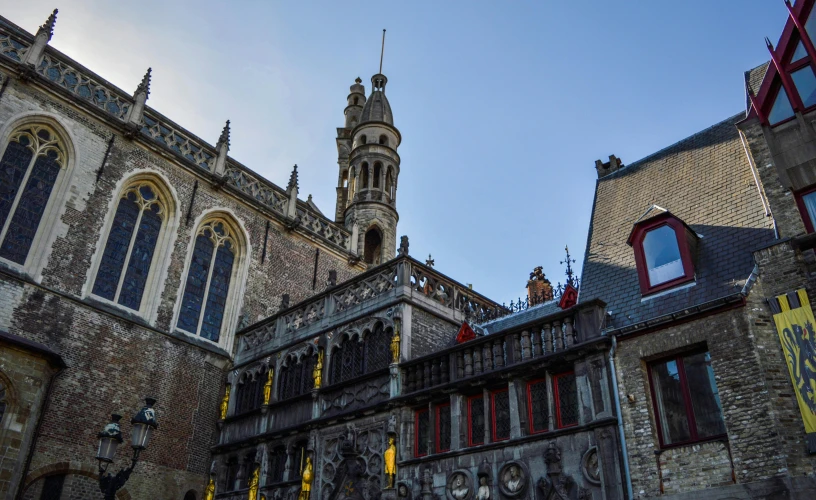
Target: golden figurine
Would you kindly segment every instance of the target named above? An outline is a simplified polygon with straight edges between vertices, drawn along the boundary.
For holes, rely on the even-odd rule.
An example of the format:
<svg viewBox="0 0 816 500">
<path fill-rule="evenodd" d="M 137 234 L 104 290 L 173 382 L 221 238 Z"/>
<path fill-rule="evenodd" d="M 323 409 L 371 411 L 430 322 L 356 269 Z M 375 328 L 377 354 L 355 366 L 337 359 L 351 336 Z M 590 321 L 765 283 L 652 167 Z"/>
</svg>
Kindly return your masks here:
<svg viewBox="0 0 816 500">
<path fill-rule="evenodd" d="M 271 367 L 268 372 L 268 376 L 266 381 L 263 387 L 263 404 L 268 405 L 270 400 L 273 382 L 273 370 Z"/>
<path fill-rule="evenodd" d="M 385 474 L 387 477 L 387 484 L 386 488 L 394 488 L 394 484 L 396 473 L 396 459 L 397 451 L 394 437 L 390 435 L 388 446 L 383 456 L 385 465 Z"/>
<path fill-rule="evenodd" d="M 231 385 L 226 383 L 225 389 L 225 393 L 220 405 L 220 419 L 222 420 L 226 419 L 227 415 L 229 401 Z"/>
<path fill-rule="evenodd" d="M 216 486 L 215 485 L 215 478 L 211 477 L 205 489 L 204 494 L 202 500 L 213 500 L 214 498 Z"/>
<path fill-rule="evenodd" d="M 395 321 L 395 327 L 394 334 L 391 341 L 390 348 L 392 356 L 392 363 L 398 363 L 400 359 L 400 344 L 399 321 Z"/>
<path fill-rule="evenodd" d="M 324 351 L 320 350 L 318 354 L 318 359 L 313 371 L 314 385 L 315 390 L 320 388 L 322 383 L 322 371 L 323 367 Z"/>
<path fill-rule="evenodd" d="M 311 458 L 307 456 L 305 466 L 301 473 L 302 483 L 301 490 L 297 500 L 309 500 L 311 488 L 311 486 L 313 479 L 313 470 Z"/>
<path fill-rule="evenodd" d="M 257 466 L 254 470 L 250 478 L 249 483 L 248 500 L 257 500 L 258 491 L 259 487 L 259 480 L 260 466 Z"/>
</svg>

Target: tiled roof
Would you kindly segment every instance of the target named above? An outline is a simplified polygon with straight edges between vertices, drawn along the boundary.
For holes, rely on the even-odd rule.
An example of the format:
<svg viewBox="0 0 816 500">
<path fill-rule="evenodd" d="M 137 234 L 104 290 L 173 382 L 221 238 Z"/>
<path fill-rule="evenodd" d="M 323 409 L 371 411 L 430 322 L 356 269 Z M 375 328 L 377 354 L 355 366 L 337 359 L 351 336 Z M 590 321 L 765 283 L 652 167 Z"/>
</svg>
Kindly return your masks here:
<svg viewBox="0 0 816 500">
<path fill-rule="evenodd" d="M 750 110 L 751 104 L 748 94 L 749 89 L 756 96 L 759 92 L 760 87 L 769 66 L 770 62 L 766 62 L 744 73 L 746 90 L 746 111 Z"/>
<path fill-rule="evenodd" d="M 766 216 L 735 123 L 745 116 L 741 113 L 598 180 L 583 269 L 579 303 L 598 298 L 607 303 L 607 310 L 613 314 L 607 326 L 617 329 L 737 293 L 753 269 L 752 250 L 773 240 L 772 221 Z M 698 241 L 698 254 L 695 261 L 696 284 L 642 300 L 633 250 L 626 242 L 634 223 L 652 205 L 657 205 L 670 211 L 703 237 Z"/>
</svg>

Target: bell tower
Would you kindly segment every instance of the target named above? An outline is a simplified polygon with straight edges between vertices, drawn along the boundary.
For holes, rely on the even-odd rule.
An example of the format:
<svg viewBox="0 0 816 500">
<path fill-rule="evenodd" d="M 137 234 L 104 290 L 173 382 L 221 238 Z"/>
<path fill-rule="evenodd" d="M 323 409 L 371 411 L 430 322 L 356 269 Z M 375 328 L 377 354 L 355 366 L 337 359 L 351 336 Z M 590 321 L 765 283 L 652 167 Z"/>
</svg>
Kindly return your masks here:
<svg viewBox="0 0 816 500">
<path fill-rule="evenodd" d="M 348 103 L 345 109 L 345 128 L 339 128 L 337 138 L 339 174 L 338 178 L 336 220 L 352 232 L 356 225 L 358 235 L 357 248 L 359 254 L 366 263 L 376 265 L 394 258 L 396 251 L 396 230 L 399 217 L 396 207 L 397 184 L 400 168 L 400 159 L 397 150 L 401 142 L 401 134 L 394 125 L 392 111 L 385 93 L 387 78 L 381 72 L 371 77 L 372 89 L 370 96 L 366 99 L 360 78 L 356 80 L 347 99 Z"/>
</svg>

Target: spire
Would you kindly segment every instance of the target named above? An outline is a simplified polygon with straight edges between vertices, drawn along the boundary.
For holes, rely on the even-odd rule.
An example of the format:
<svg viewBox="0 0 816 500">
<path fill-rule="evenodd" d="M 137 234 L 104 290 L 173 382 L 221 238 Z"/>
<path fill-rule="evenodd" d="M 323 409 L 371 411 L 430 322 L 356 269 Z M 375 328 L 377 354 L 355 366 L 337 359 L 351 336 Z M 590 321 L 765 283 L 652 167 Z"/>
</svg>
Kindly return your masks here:
<svg viewBox="0 0 816 500">
<path fill-rule="evenodd" d="M 216 149 L 220 149 L 222 145 L 225 145 L 228 151 L 230 144 L 230 120 L 227 120 L 225 125 L 219 138 L 216 144 Z"/>
<path fill-rule="evenodd" d="M 48 41 L 50 41 L 53 35 L 58 9 L 54 9 L 47 19 L 45 23 L 39 27 L 36 35 L 40 35 L 42 33 L 46 33 Z"/>
<path fill-rule="evenodd" d="M 145 97 L 149 96 L 150 91 L 150 87 L 152 68 L 148 68 L 141 82 L 137 87 L 134 95 L 144 92 L 145 93 Z"/>
<path fill-rule="evenodd" d="M 382 67 L 384 52 L 384 43 L 385 39 L 386 29 L 383 29 L 382 42 L 381 51 L 381 55 L 379 69 L 379 73 L 382 74 Z"/>
<path fill-rule="evenodd" d="M 293 187 L 296 188 L 298 187 L 298 180 L 297 165 L 295 164 L 293 168 L 293 170 L 290 176 L 289 183 L 287 187 L 287 191 L 291 190 Z"/>
</svg>

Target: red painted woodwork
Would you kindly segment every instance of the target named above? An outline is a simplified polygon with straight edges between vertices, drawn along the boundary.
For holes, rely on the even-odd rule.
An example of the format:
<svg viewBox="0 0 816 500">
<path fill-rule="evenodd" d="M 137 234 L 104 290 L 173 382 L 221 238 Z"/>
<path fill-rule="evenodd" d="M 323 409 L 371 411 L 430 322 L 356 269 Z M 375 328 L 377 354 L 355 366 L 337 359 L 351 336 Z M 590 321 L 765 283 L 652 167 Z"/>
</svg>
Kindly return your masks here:
<svg viewBox="0 0 816 500">
<path fill-rule="evenodd" d="M 804 26 L 813 8 L 815 0 L 799 0 L 793 6 L 787 5 L 789 16 L 775 49 L 768 43 L 773 63 L 769 66 L 757 95 L 751 99 L 752 107 L 748 117 L 755 116 L 765 125 L 771 125 L 768 120 L 769 115 L 780 88 L 785 87 L 792 107 L 796 111 L 808 111 L 816 109 L 816 105 L 804 110 L 801 98 L 796 90 L 790 77 L 790 73 L 815 62 L 816 49 Z M 788 62 L 800 40 L 805 48 L 808 55 L 798 61 Z M 776 125 L 789 121 L 794 117 L 772 124 Z"/>
<path fill-rule="evenodd" d="M 457 344 L 459 344 L 472 340 L 476 338 L 476 334 L 470 327 L 467 322 L 463 322 L 458 333 L 457 332 L 456 340 Z"/>
<path fill-rule="evenodd" d="M 692 253 L 687 236 L 687 231 L 696 237 L 695 233 L 682 221 L 669 212 L 664 213 L 636 224 L 629 236 L 627 243 L 633 247 L 641 292 L 645 296 L 694 280 L 694 266 Z M 667 282 L 652 286 L 649 279 L 647 265 L 643 247 L 643 242 L 647 232 L 665 225 L 671 227 L 676 235 L 684 271 L 684 275 Z"/>
<path fill-rule="evenodd" d="M 573 307 L 577 303 L 578 291 L 570 284 L 568 284 L 563 292 L 560 300 L 558 304 L 559 308 L 563 309 L 567 309 Z"/>
<path fill-rule="evenodd" d="M 807 195 L 816 191 L 816 186 L 813 186 L 804 190 L 794 193 L 795 199 L 802 219 L 806 229 L 807 233 L 814 233 L 814 221 L 812 221 L 804 203 L 803 197 Z"/>
</svg>

